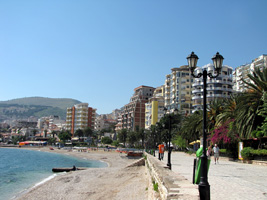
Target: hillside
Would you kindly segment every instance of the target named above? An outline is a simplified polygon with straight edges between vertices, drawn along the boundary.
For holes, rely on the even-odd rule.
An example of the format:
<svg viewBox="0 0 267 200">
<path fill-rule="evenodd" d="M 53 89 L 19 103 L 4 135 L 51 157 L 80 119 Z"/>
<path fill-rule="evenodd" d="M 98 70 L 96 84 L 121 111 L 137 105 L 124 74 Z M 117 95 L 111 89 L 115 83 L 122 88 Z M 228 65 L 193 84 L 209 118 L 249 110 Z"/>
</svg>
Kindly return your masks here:
<svg viewBox="0 0 267 200">
<path fill-rule="evenodd" d="M 24 98 L 20 98 L 6 101 L 0 101 L 0 104 L 9 104 L 28 105 L 37 105 L 46 106 L 57 107 L 62 109 L 66 109 L 67 107 L 71 107 L 75 104 L 77 104 L 82 103 L 79 101 L 74 99 L 66 98 L 54 98 L 36 97 L 28 97 Z"/>
<path fill-rule="evenodd" d="M 55 98 L 33 97 L 29 97 L 27 98 L 22 98 L 5 101 L 0 101 L 0 121 L 2 121 L 8 119 L 26 119 L 29 117 L 34 116 L 39 118 L 45 116 L 56 115 L 60 116 L 61 120 L 66 118 L 66 109 L 67 107 L 71 107 L 75 104 L 77 104 L 81 103 L 80 101 L 72 99 L 64 98 Z"/>
</svg>

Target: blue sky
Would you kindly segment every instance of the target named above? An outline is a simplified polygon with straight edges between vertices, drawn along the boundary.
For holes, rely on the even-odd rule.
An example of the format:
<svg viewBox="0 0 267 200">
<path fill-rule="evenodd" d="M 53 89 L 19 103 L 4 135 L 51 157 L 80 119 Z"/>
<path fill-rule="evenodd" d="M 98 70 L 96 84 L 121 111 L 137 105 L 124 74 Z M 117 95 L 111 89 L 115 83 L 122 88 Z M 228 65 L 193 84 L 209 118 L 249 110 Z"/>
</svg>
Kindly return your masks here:
<svg viewBox="0 0 267 200">
<path fill-rule="evenodd" d="M 97 108 L 97 113 L 105 114 L 128 103 L 134 89 L 141 85 L 156 87 L 164 84 L 165 75 L 170 73 L 171 68 L 187 64 L 186 58 L 193 50 L 199 57 L 199 66 L 211 63 L 211 57 L 218 51 L 225 57 L 224 64 L 234 67 L 247 63 L 263 54 L 267 54 L 267 13 L 267 0 L 204 1 L 160 0 L 37 0 L 0 0 L 0 49 L 1 85 L 0 100 L 8 100 L 16 98 L 38 96 L 56 98 L 71 98 L 88 103 L 92 107 Z"/>
</svg>

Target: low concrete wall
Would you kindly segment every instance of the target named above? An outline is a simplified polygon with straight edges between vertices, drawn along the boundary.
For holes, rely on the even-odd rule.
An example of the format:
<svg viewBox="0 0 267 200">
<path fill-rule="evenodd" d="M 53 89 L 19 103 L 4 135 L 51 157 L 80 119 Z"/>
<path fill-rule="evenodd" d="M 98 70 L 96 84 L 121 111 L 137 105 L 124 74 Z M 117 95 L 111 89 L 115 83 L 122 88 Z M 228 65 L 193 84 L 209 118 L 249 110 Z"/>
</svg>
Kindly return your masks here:
<svg viewBox="0 0 267 200">
<path fill-rule="evenodd" d="M 174 200 L 178 199 L 189 200 L 199 200 L 199 196 L 198 187 L 189 182 L 189 181 L 182 176 L 177 173 L 174 172 L 170 170 L 161 162 L 155 157 L 154 157 L 149 154 L 145 153 L 146 158 L 146 162 L 145 163 L 151 178 L 154 182 L 158 184 L 158 189 L 159 195 L 161 200 Z"/>
</svg>

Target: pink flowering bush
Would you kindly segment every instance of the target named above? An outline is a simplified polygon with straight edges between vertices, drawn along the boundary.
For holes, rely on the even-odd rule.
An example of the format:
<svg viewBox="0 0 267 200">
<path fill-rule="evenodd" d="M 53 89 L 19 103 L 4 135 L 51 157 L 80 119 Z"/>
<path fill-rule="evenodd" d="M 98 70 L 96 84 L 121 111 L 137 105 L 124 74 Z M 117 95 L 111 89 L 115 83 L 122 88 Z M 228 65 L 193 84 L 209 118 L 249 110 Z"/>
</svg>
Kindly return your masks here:
<svg viewBox="0 0 267 200">
<path fill-rule="evenodd" d="M 222 125 L 223 126 L 218 127 L 212 131 L 211 135 L 209 139 L 213 144 L 217 143 L 218 145 L 219 143 L 228 144 L 233 143 L 237 141 L 239 137 L 238 134 L 231 134 L 230 127 L 232 123 L 235 120 L 230 120 L 226 122 Z"/>
</svg>

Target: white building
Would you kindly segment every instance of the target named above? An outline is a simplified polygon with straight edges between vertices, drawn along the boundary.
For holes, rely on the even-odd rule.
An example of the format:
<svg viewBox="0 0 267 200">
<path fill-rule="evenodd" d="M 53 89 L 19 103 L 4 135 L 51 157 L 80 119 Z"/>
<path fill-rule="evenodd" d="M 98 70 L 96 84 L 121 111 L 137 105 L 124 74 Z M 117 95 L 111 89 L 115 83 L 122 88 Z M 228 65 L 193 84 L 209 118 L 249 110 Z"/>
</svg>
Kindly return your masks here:
<svg viewBox="0 0 267 200">
<path fill-rule="evenodd" d="M 207 78 L 207 104 L 208 104 L 212 101 L 217 98 L 230 98 L 230 96 L 233 92 L 233 81 L 232 74 L 233 68 L 229 66 L 225 65 L 222 68 L 220 75 L 216 78 Z M 192 96 L 193 104 L 193 112 L 194 112 L 203 108 L 203 77 L 199 78 L 194 78 L 193 89 L 192 94 L 193 92 L 193 98 Z M 203 70 L 201 69 L 205 69 L 209 72 L 207 73 L 212 73 L 214 72 L 214 68 L 212 64 L 207 64 L 201 68 L 197 68 L 195 71 L 196 74 L 201 72 Z"/>
<path fill-rule="evenodd" d="M 238 67 L 237 67 L 233 73 L 234 83 L 234 90 L 239 92 L 243 92 L 246 89 L 242 80 L 241 80 L 242 78 L 246 81 L 250 83 L 252 83 L 248 76 L 248 74 L 252 74 L 252 73 L 256 67 L 262 68 L 267 66 L 267 55 L 262 55 L 252 61 L 251 63 L 245 64 Z"/>
</svg>

